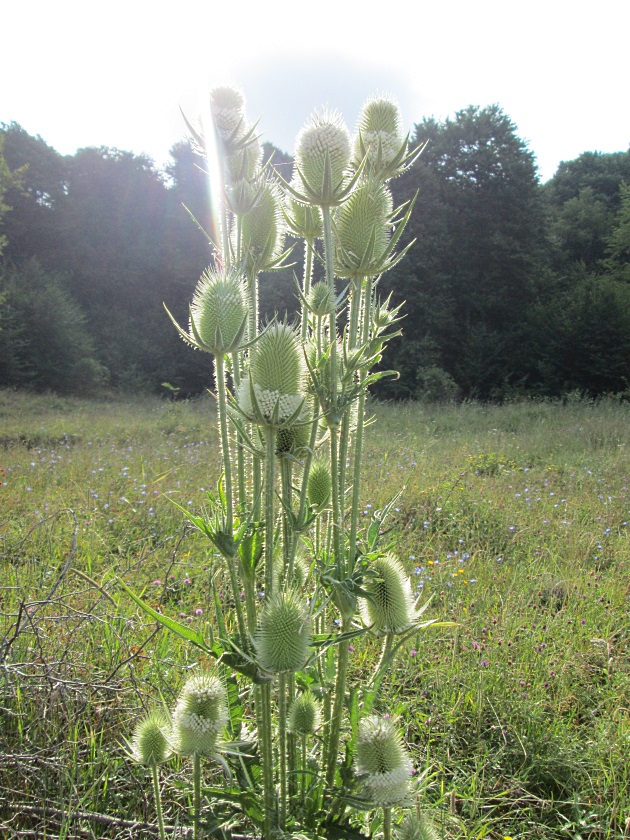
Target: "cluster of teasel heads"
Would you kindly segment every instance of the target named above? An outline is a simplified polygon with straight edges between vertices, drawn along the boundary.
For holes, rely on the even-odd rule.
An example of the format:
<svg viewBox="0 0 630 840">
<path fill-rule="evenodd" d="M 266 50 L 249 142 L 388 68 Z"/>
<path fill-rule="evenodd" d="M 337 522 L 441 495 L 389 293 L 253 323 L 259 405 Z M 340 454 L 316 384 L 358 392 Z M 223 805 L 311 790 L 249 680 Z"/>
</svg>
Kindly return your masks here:
<svg viewBox="0 0 630 840">
<path fill-rule="evenodd" d="M 221 506 L 213 541 L 225 557 L 233 591 L 239 652 L 258 669 L 258 686 L 252 692 L 263 772 L 265 818 L 264 837 L 286 826 L 289 811 L 287 769 L 301 772 L 303 790 L 307 773 L 305 743 L 315 735 L 320 766 L 312 778 L 325 779 L 328 792 L 334 791 L 345 708 L 348 640 L 335 643 L 336 677 L 327 685 L 312 640 L 341 627 L 342 639 L 360 626 L 385 640 L 380 666 L 390 663 L 393 638 L 418 628 L 420 615 L 406 573 L 395 556 L 361 542 L 358 532 L 361 467 L 366 393 L 388 337 L 397 334 L 398 311 L 377 297 L 378 277 L 403 258 L 408 247 L 396 250 L 413 204 L 395 210 L 388 182 L 411 165 L 420 151 L 409 152 L 397 103 L 385 95 L 369 100 L 362 109 L 354 139 L 337 113 L 316 112 L 297 136 L 292 176 L 284 180 L 264 163 L 256 129 L 248 121 L 241 91 L 225 87 L 211 91 L 211 120 L 199 131 L 190 126 L 195 146 L 220 186 L 218 222 L 213 235 L 214 263 L 202 275 L 190 304 L 188 330 L 174 324 L 187 344 L 214 356 L 223 465 Z M 173 714 L 168 736 L 162 718 L 150 715 L 134 735 L 133 751 L 144 763 L 156 767 L 171 749 L 182 755 L 214 755 L 227 715 L 224 688 L 216 675 L 209 693 L 206 683 L 186 685 Z M 411 760 L 397 730 L 389 720 L 368 714 L 361 722 L 356 743 L 355 789 L 366 802 L 386 812 L 405 801 L 412 772 Z M 290 238 L 304 240 L 304 274 L 296 292 L 303 310 L 298 325 L 275 319 L 261 329 L 258 312 L 258 275 L 287 266 Z M 260 528 L 265 542 L 260 562 L 234 548 L 235 521 Z M 404 840 L 433 838 L 421 813 L 408 817 L 397 831 Z M 297 673 L 314 674 L 318 692 L 296 690 Z M 289 754 L 301 740 L 302 760 Z M 390 817 L 384 820 L 386 838 L 391 834 Z"/>
</svg>

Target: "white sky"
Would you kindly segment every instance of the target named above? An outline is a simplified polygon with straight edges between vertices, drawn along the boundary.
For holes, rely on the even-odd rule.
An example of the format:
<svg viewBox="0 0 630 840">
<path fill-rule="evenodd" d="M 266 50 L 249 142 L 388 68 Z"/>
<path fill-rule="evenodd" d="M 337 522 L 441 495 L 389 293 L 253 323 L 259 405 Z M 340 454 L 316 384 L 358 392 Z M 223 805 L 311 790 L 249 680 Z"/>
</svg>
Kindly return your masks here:
<svg viewBox="0 0 630 840">
<path fill-rule="evenodd" d="M 240 84 L 246 94 L 249 118 L 258 120 L 263 137 L 289 153 L 301 125 L 313 109 L 325 105 L 341 110 L 351 130 L 363 100 L 379 90 L 397 95 L 409 130 L 426 115 L 442 119 L 469 105 L 500 104 L 536 156 L 543 181 L 552 176 L 561 160 L 572 160 L 584 151 L 626 151 L 630 142 L 630 3 L 626 0 L 600 0 L 595 4 L 573 0 L 501 0 L 325 0 L 288 3 L 282 0 L 175 0 L 168 4 L 155 0 L 113 0 L 100 4 L 80 0 L 15 0 L 4 4 L 0 16 L 0 122 L 16 121 L 63 154 L 73 154 L 78 147 L 103 145 L 150 155 L 160 167 L 167 161 L 170 147 L 186 135 L 179 107 L 194 120 L 212 85 L 228 82 Z"/>
</svg>

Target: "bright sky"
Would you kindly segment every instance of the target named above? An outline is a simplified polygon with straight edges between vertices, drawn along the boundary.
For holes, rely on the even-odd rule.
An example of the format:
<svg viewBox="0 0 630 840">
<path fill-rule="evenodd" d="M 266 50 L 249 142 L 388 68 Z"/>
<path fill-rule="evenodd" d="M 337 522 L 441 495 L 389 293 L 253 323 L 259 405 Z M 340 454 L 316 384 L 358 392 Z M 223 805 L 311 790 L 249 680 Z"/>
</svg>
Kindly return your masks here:
<svg viewBox="0 0 630 840">
<path fill-rule="evenodd" d="M 443 119 L 470 105 L 499 104 L 535 154 L 543 181 L 552 176 L 561 160 L 572 160 L 584 151 L 626 151 L 630 142 L 630 89 L 628 73 L 630 5 L 627 0 L 600 0 L 595 4 L 573 0 L 444 0 L 415 0 L 407 3 L 391 0 L 327 0 L 299 2 L 252 0 L 112 0 L 100 4 L 74 0 L 18 0 L 4 5 L 0 19 L 0 122 L 16 121 L 63 154 L 73 154 L 79 147 L 104 145 L 151 156 L 160 167 L 168 161 L 170 147 L 185 136 L 180 106 L 191 120 L 197 117 L 212 85 L 228 82 L 239 84 L 246 94 L 249 118 L 259 121 L 262 138 L 291 153 L 297 132 L 313 109 L 326 105 L 341 110 L 351 130 L 362 102 L 376 91 L 397 95 L 409 130 L 426 115 Z"/>
</svg>

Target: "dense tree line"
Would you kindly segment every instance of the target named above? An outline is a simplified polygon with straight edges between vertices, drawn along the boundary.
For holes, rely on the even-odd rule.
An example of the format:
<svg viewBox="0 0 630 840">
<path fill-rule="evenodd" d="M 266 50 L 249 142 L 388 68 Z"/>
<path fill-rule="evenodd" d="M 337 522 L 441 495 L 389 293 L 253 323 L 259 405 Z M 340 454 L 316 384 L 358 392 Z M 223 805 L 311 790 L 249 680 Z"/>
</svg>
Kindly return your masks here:
<svg viewBox="0 0 630 840">
<path fill-rule="evenodd" d="M 575 389 L 591 394 L 627 392 L 630 373 L 630 151 L 611 154 L 586 153 L 561 165 L 552 180 L 541 186 L 533 157 L 500 107 L 468 108 L 442 123 L 428 118 L 415 127 L 414 144 L 428 144 L 413 168 L 391 184 L 398 204 L 419 195 L 405 236 L 417 240 L 405 261 L 380 280 L 380 291 L 405 304 L 404 336 L 393 343 L 385 364 L 402 372 L 400 378 L 380 387 L 386 397 L 477 397 L 489 399 L 525 394 L 558 395 Z M 0 130 L 0 384 L 76 392 L 108 387 L 159 390 L 166 381 L 185 395 L 198 392 L 209 384 L 208 361 L 183 346 L 164 313 L 164 301 L 179 321 L 186 321 L 186 307 L 199 275 L 210 260 L 213 211 L 208 184 L 187 141 L 174 145 L 166 172 L 159 172 L 148 158 L 108 148 L 88 148 L 66 158 L 13 122 Z M 265 311 L 294 311 L 297 305 L 293 273 L 298 267 L 264 277 L 260 292 Z M 265 155 L 288 179 L 292 160 L 265 143 Z"/>
</svg>

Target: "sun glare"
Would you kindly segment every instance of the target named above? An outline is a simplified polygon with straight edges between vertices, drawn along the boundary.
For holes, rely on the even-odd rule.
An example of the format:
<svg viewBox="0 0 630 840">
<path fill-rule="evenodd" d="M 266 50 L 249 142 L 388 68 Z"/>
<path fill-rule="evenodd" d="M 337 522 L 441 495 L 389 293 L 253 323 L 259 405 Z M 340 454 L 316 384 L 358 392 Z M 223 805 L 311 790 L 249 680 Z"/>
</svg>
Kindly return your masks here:
<svg viewBox="0 0 630 840">
<path fill-rule="evenodd" d="M 221 216 L 220 212 L 224 199 L 224 188 L 223 169 L 220 158 L 221 152 L 218 146 L 216 132 L 209 104 L 204 107 L 201 118 L 203 135 L 205 142 L 205 152 L 207 172 L 207 187 L 209 192 L 210 206 L 210 218 L 208 222 L 210 236 L 214 247 L 217 251 L 221 251 Z"/>
</svg>

